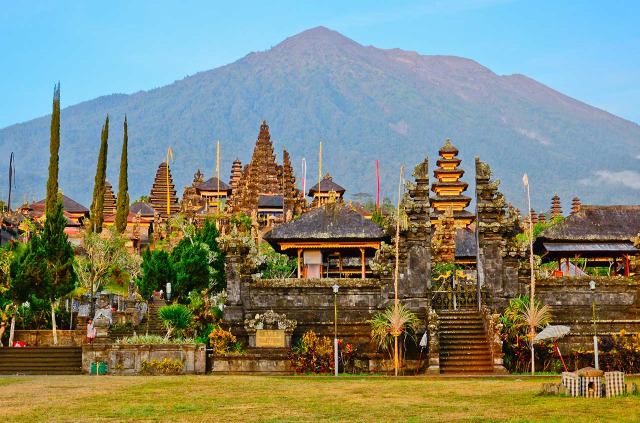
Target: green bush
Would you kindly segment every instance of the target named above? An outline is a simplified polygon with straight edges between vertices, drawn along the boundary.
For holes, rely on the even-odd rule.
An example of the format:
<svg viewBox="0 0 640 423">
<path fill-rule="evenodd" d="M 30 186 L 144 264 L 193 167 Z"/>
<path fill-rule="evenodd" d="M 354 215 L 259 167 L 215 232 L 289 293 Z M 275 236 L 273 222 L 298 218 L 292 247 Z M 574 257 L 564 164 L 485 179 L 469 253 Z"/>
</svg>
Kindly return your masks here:
<svg viewBox="0 0 640 423">
<path fill-rule="evenodd" d="M 182 333 L 191 323 L 193 319 L 191 311 L 186 307 L 178 304 L 174 304 L 160 308 L 159 315 L 167 329 L 166 339 L 170 337 L 175 333 L 178 337 L 182 337 Z"/>
</svg>

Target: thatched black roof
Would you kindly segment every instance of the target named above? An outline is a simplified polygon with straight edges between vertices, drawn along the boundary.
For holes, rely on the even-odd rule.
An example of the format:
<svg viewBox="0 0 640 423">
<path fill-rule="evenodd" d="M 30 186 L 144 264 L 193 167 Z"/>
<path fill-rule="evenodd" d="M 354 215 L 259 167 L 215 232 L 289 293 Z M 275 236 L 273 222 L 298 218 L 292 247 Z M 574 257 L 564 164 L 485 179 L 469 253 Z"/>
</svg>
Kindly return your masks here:
<svg viewBox="0 0 640 423">
<path fill-rule="evenodd" d="M 477 254 L 477 246 L 475 232 L 467 227 L 456 229 L 455 234 L 455 259 L 465 259 L 476 258 Z"/>
<path fill-rule="evenodd" d="M 333 181 L 331 177 L 327 174 L 322 181 L 310 188 L 308 192 L 308 196 L 313 196 L 317 192 L 325 193 L 327 192 L 334 191 L 338 194 L 343 194 L 346 190 L 342 187 Z"/>
<path fill-rule="evenodd" d="M 543 231 L 535 241 L 578 242 L 621 241 L 628 241 L 640 233 L 640 205 L 636 206 L 582 206 L 578 212 L 566 218 Z"/>
<path fill-rule="evenodd" d="M 582 206 L 578 212 L 566 218 L 543 231 L 536 239 L 534 243 L 534 250 L 536 254 L 555 256 L 565 256 L 574 253 L 596 256 L 601 255 L 632 254 L 640 252 L 633 245 L 631 238 L 637 237 L 640 232 L 640 206 Z"/>
<path fill-rule="evenodd" d="M 62 201 L 64 210 L 70 213 L 89 213 L 89 209 L 88 209 L 82 205 L 63 194 L 62 195 Z M 43 199 L 34 204 L 45 204 L 46 199 Z"/>
<path fill-rule="evenodd" d="M 216 177 L 215 176 L 203 182 L 196 187 L 197 190 L 216 191 L 227 191 L 232 190 L 230 186 Z"/>
<path fill-rule="evenodd" d="M 139 210 L 141 212 L 141 216 L 146 217 L 154 217 L 156 212 L 155 208 L 150 203 L 144 202 L 136 202 L 130 206 L 129 211 L 134 214 L 137 214 Z"/>
<path fill-rule="evenodd" d="M 338 203 L 331 203 L 308 212 L 294 220 L 283 224 L 266 233 L 263 238 L 279 251 L 278 242 L 309 241 L 328 241 L 339 242 L 362 241 L 381 241 L 390 239 L 379 225 L 363 217 L 356 212 Z"/>
<path fill-rule="evenodd" d="M 273 194 L 268 195 L 264 194 L 259 196 L 258 203 L 258 207 L 273 208 L 283 208 L 283 195 Z"/>
</svg>

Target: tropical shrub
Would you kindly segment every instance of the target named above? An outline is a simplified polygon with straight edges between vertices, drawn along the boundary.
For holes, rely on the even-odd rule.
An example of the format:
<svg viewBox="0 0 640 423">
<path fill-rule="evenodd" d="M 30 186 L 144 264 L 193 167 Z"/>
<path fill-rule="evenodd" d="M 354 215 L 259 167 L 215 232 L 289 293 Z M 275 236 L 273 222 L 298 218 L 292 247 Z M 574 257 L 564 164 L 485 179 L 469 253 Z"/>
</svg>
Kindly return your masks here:
<svg viewBox="0 0 640 423">
<path fill-rule="evenodd" d="M 307 331 L 295 347 L 294 345 L 289 351 L 288 356 L 292 363 L 296 373 L 307 373 L 324 374 L 334 372 L 333 344 L 331 339 L 327 337 L 319 337 L 312 331 Z"/>
<path fill-rule="evenodd" d="M 377 312 L 369 322 L 371 326 L 371 335 L 372 341 L 376 343 L 379 349 L 387 352 L 392 360 L 394 358 L 395 346 L 395 336 L 397 333 L 399 342 L 398 347 L 398 356 L 401 364 L 404 363 L 404 358 L 407 341 L 411 340 L 415 343 L 417 339 L 416 334 L 420 322 L 417 316 L 401 304 L 397 304 L 388 308 L 383 312 Z"/>
<path fill-rule="evenodd" d="M 504 312 L 500 316 L 500 321 L 503 326 L 502 330 L 504 361 L 505 368 L 512 373 L 523 373 L 530 369 L 531 363 L 531 347 L 532 335 L 529 330 L 533 324 L 536 333 L 548 325 L 551 320 L 550 308 L 536 300 L 532 309 L 529 296 L 521 295 L 511 300 Z M 550 342 L 543 342 L 534 344 L 535 363 L 538 371 L 554 371 L 560 367 L 560 360 L 554 345 Z"/>
<path fill-rule="evenodd" d="M 216 325 L 211 331 L 209 335 L 209 340 L 214 354 L 223 354 L 239 350 L 237 343 L 236 337 L 229 332 L 223 329 Z"/>
<path fill-rule="evenodd" d="M 328 337 L 319 337 L 312 331 L 307 331 L 299 342 L 289 350 L 288 357 L 297 373 L 309 373 L 320 374 L 333 373 L 335 369 L 333 349 L 333 340 Z M 351 344 L 345 344 L 342 340 L 338 340 L 338 358 L 339 372 L 353 373 L 360 373 L 368 371 L 367 367 L 364 364 L 359 358 L 357 349 Z"/>
<path fill-rule="evenodd" d="M 151 362 L 144 360 L 141 361 L 141 368 L 140 373 L 148 375 L 153 374 L 178 374 L 182 373 L 184 366 L 182 362 L 178 359 L 173 360 L 166 358 L 161 361 L 157 359 L 152 360 Z"/>
<path fill-rule="evenodd" d="M 161 307 L 158 313 L 164 324 L 167 329 L 166 339 L 168 339 L 174 334 L 179 337 L 183 337 L 183 331 L 192 323 L 192 314 L 190 310 L 184 306 L 177 304 Z"/>
<path fill-rule="evenodd" d="M 155 335 L 135 335 L 127 337 L 116 340 L 116 344 L 132 345 L 135 344 L 188 344 L 195 343 L 193 339 L 186 338 L 180 339 L 179 338 L 173 339 L 167 339 L 161 336 Z"/>
<path fill-rule="evenodd" d="M 598 341 L 599 352 L 598 356 L 599 360 L 599 369 L 606 371 L 622 371 L 629 374 L 636 374 L 640 373 L 640 333 L 629 335 L 623 330 L 617 335 L 599 337 Z M 574 362 L 576 367 L 595 366 L 594 351 L 576 350 L 572 350 L 571 357 Z"/>
</svg>

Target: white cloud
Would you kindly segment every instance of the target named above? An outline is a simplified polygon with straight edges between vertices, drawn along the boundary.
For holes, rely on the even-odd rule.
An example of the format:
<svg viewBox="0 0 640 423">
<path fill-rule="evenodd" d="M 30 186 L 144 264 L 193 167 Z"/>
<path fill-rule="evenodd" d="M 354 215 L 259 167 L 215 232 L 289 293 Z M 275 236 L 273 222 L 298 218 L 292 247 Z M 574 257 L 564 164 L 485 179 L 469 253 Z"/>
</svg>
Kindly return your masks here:
<svg viewBox="0 0 640 423">
<path fill-rule="evenodd" d="M 622 185 L 634 189 L 640 189 L 640 173 L 630 170 L 625 170 L 616 172 L 612 172 L 604 170 L 594 172 L 597 177 L 595 182 L 602 182 L 615 185 Z"/>
</svg>

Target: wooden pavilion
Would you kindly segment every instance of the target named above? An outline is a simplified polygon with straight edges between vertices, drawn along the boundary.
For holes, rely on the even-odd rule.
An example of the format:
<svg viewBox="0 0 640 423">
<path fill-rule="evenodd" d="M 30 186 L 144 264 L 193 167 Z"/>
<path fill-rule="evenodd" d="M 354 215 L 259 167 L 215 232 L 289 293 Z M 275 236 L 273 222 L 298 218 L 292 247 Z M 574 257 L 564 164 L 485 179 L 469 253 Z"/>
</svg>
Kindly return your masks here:
<svg viewBox="0 0 640 423">
<path fill-rule="evenodd" d="M 608 267 L 614 264 L 612 268 L 612 275 L 618 274 L 628 276 L 632 273 L 630 263 L 632 257 L 640 255 L 640 250 L 634 246 L 632 238 L 637 237 L 640 232 L 640 205 L 636 206 L 581 206 L 577 212 L 543 231 L 536 239 L 534 243 L 534 253 L 541 256 L 544 262 L 558 261 L 558 269 L 554 274 L 569 276 L 569 261 L 574 260 L 574 276 L 577 276 L 578 259 L 582 259 L 587 261 L 586 265 L 592 267 Z M 562 260 L 566 264 L 561 267 Z"/>
<path fill-rule="evenodd" d="M 317 204 L 322 205 L 326 204 L 335 199 L 342 201 L 344 194 L 347 191 L 342 187 L 333 181 L 332 177 L 331 177 L 328 172 L 320 182 L 309 189 L 308 196 L 312 198 L 312 206 Z"/>
<path fill-rule="evenodd" d="M 223 204 L 231 195 L 232 189 L 228 184 L 220 180 L 215 175 L 213 177 L 196 186 L 196 193 L 202 197 L 205 200 L 209 207 L 217 207 Z"/>
<path fill-rule="evenodd" d="M 354 277 L 366 278 L 371 271 L 366 264 L 380 247 L 382 241 L 389 242 L 389 238 L 380 226 L 341 204 L 332 202 L 304 214 L 295 220 L 283 224 L 266 233 L 263 238 L 277 251 L 297 259 L 297 278 Z"/>
</svg>

